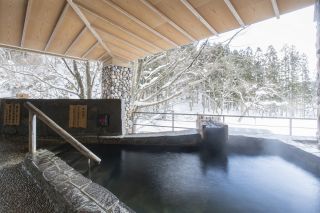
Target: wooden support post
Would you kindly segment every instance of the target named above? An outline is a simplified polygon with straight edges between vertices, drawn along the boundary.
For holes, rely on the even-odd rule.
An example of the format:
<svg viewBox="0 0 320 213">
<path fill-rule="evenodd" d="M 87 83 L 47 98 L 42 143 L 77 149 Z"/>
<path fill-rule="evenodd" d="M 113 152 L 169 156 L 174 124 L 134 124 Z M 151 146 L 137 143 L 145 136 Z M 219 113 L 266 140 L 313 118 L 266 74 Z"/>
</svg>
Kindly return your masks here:
<svg viewBox="0 0 320 213">
<path fill-rule="evenodd" d="M 316 0 L 315 3 L 314 21 L 316 22 L 316 26 L 317 30 L 316 35 L 316 49 L 317 67 L 317 136 L 318 146 L 320 146 L 320 0 Z"/>
<path fill-rule="evenodd" d="M 31 154 L 35 154 L 36 152 L 36 116 L 33 112 L 29 111 L 29 151 Z"/>
</svg>

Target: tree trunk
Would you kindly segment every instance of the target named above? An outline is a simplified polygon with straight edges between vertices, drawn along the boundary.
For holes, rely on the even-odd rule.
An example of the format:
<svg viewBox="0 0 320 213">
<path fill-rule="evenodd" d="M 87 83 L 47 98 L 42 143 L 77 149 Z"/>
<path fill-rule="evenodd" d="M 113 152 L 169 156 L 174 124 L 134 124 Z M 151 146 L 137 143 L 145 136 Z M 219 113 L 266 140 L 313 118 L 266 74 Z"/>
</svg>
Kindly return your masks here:
<svg viewBox="0 0 320 213">
<path fill-rule="evenodd" d="M 77 63 L 74 59 L 73 61 L 73 67 L 75 76 L 79 89 L 79 98 L 81 99 L 85 99 L 85 95 L 83 82 L 82 81 L 81 76 L 78 69 Z"/>
<path fill-rule="evenodd" d="M 92 80 L 91 81 L 90 66 L 89 61 L 86 61 L 85 63 L 86 67 L 85 65 L 86 78 L 87 94 L 87 99 L 91 99 L 92 97 L 92 86 L 93 86 L 91 82 Z"/>
</svg>

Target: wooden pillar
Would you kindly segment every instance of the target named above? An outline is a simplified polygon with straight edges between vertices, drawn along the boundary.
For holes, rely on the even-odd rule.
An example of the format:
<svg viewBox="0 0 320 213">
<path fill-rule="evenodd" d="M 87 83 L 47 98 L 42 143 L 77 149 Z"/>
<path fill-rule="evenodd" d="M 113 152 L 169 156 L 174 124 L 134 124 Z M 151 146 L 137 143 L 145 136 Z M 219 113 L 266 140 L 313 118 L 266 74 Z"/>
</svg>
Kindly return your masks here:
<svg viewBox="0 0 320 213">
<path fill-rule="evenodd" d="M 30 111 L 29 112 L 29 152 L 33 154 L 37 153 L 36 152 L 36 115 Z"/>
<path fill-rule="evenodd" d="M 316 0 L 315 3 L 314 21 L 316 22 L 316 30 L 317 28 L 316 37 L 316 49 L 317 67 L 317 137 L 318 145 L 320 145 L 320 0 Z"/>
</svg>

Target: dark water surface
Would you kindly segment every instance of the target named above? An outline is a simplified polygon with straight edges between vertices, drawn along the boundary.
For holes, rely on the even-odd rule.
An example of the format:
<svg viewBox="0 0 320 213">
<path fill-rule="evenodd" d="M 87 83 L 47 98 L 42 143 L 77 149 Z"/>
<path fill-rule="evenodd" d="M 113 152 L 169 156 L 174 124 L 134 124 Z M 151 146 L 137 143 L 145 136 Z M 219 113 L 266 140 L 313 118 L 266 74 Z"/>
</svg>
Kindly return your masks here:
<svg viewBox="0 0 320 213">
<path fill-rule="evenodd" d="M 277 212 L 286 213 L 320 213 L 320 179 L 312 174 L 277 156 L 267 155 L 246 155 L 231 153 L 227 155 L 216 155 L 205 153 L 201 150 L 175 151 L 149 149 L 144 151 L 122 147 L 107 146 L 100 148 L 92 147 L 93 151 L 103 158 L 101 165 L 92 167 L 89 175 L 87 161 L 79 155 L 70 155 L 71 150 L 59 155 L 75 168 L 88 175 L 96 182 L 102 185 L 114 193 L 117 197 L 134 210 L 138 212 L 232 212 L 260 212 L 273 213 Z"/>
</svg>

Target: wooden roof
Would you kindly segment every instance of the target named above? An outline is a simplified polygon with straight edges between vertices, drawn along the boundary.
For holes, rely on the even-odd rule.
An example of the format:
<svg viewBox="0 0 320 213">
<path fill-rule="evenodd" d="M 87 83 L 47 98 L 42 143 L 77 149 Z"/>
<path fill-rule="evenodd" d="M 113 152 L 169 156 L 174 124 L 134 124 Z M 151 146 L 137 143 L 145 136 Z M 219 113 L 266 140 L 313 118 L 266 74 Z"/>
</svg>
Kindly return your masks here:
<svg viewBox="0 0 320 213">
<path fill-rule="evenodd" d="M 248 25 L 295 10 L 314 4 L 314 0 L 0 0 L 0 46 L 23 49 L 57 55 L 83 59 L 108 61 L 112 63 L 120 64 L 158 52 L 172 48 Z"/>
</svg>

